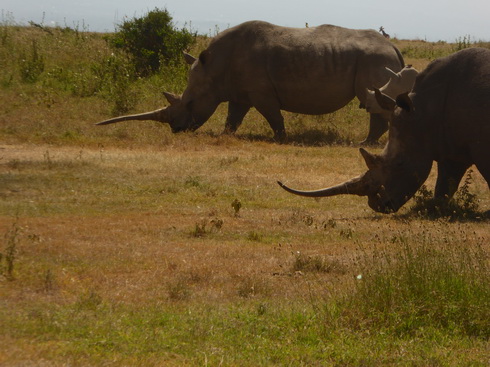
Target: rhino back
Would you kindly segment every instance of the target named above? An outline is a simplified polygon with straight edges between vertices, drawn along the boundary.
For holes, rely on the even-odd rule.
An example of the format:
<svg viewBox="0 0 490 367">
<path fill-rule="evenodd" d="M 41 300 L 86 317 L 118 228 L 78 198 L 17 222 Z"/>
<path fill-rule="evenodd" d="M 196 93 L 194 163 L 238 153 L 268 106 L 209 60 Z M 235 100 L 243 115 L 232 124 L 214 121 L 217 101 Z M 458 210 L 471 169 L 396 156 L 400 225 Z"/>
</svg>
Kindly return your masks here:
<svg viewBox="0 0 490 367">
<path fill-rule="evenodd" d="M 221 78 L 231 96 L 253 94 L 275 95 L 282 109 L 300 113 L 312 114 L 329 113 L 342 107 L 357 95 L 362 98 L 367 87 L 380 87 L 387 82 L 388 78 L 384 70 L 385 65 L 399 71 L 403 65 L 403 61 L 395 48 L 384 37 L 372 30 L 355 30 L 329 25 L 307 28 L 288 28 L 253 20 L 223 32 L 215 38 L 208 49 L 213 56 L 215 78 Z"/>
<path fill-rule="evenodd" d="M 420 128 L 428 131 L 430 141 L 433 147 L 436 160 L 449 158 L 472 161 L 471 152 L 476 144 L 490 145 L 490 50 L 481 48 L 471 48 L 456 53 L 450 56 L 434 61 L 422 72 L 416 80 L 413 91 L 415 94 L 413 99 L 416 113 L 419 117 Z"/>
</svg>

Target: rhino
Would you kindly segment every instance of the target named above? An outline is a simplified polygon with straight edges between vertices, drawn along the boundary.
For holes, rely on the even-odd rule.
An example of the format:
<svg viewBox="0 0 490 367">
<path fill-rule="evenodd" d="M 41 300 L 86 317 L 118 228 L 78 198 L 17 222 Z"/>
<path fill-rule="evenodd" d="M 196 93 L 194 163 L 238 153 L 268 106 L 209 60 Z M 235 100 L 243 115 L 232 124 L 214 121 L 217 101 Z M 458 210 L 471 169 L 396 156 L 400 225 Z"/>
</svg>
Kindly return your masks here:
<svg viewBox="0 0 490 367">
<path fill-rule="evenodd" d="M 273 131 L 275 140 L 283 141 L 286 137 L 283 117 L 280 110 L 303 114 L 319 115 L 333 112 L 343 107 L 357 96 L 363 106 L 366 101 L 366 88 L 380 87 L 388 81 L 389 73 L 385 70 L 385 66 L 397 72 L 405 65 L 400 51 L 375 30 L 354 30 L 331 25 L 303 28 L 282 27 L 261 21 L 249 21 L 224 31 L 217 35 L 197 59 L 186 53 L 185 58 L 191 66 L 188 77 L 188 85 L 182 95 L 163 93 L 169 103 L 168 107 L 140 114 L 118 117 L 100 122 L 96 125 L 104 125 L 129 120 L 153 120 L 169 124 L 173 132 L 198 129 L 211 117 L 220 103 L 228 101 L 228 112 L 223 133 L 235 133 L 248 111 L 253 107 L 266 119 Z M 372 113 L 370 117 L 370 126 L 368 135 L 364 142 L 373 144 L 387 129 L 388 121 L 379 114 Z"/>
<path fill-rule="evenodd" d="M 432 62 L 417 78 L 412 92 L 400 95 L 394 100 L 376 90 L 379 104 L 387 110 L 393 111 L 387 144 L 380 155 L 371 154 L 361 147 L 360 151 L 368 168 L 367 172 L 342 184 L 324 189 L 312 191 L 294 190 L 279 182 L 285 190 L 298 195 L 313 197 L 324 197 L 342 194 L 351 194 L 368 197 L 368 204 L 373 210 L 383 213 L 395 212 L 409 200 L 425 181 L 430 173 L 433 161 L 437 161 L 437 178 L 434 197 L 446 200 L 453 196 L 466 170 L 474 164 L 490 186 L 490 50 L 482 48 L 469 48 Z"/>
<path fill-rule="evenodd" d="M 397 73 L 386 67 L 386 69 L 391 75 L 389 81 L 379 89 L 382 93 L 392 98 L 395 98 L 399 95 L 412 90 L 416 78 L 419 72 L 411 65 L 406 65 L 402 70 Z M 386 111 L 377 102 L 374 90 L 367 89 L 366 104 L 365 108 L 370 113 L 378 113 L 383 115 L 386 119 L 390 119 L 392 111 Z"/>
</svg>

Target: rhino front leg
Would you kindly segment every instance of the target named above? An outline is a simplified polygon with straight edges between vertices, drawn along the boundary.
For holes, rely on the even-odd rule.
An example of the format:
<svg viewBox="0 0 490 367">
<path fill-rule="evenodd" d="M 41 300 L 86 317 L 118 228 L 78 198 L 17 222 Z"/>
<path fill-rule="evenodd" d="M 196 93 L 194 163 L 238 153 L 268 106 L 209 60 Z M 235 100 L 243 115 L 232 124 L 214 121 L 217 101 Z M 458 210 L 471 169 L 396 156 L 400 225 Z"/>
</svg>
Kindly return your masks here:
<svg viewBox="0 0 490 367">
<path fill-rule="evenodd" d="M 388 121 L 379 114 L 370 114 L 370 122 L 369 131 L 368 135 L 365 140 L 360 143 L 362 144 L 369 145 L 378 143 L 378 139 L 388 130 Z"/>
<path fill-rule="evenodd" d="M 438 172 L 435 190 L 435 198 L 445 199 L 444 198 L 450 199 L 454 194 L 457 190 L 460 182 L 467 169 L 469 168 L 469 165 L 458 162 L 446 161 L 438 162 Z"/>
<path fill-rule="evenodd" d="M 243 104 L 235 102 L 230 101 L 228 105 L 228 113 L 225 125 L 224 134 L 234 134 L 238 128 L 241 124 L 245 116 L 248 112 L 250 110 L 251 106 L 247 104 Z"/>
</svg>

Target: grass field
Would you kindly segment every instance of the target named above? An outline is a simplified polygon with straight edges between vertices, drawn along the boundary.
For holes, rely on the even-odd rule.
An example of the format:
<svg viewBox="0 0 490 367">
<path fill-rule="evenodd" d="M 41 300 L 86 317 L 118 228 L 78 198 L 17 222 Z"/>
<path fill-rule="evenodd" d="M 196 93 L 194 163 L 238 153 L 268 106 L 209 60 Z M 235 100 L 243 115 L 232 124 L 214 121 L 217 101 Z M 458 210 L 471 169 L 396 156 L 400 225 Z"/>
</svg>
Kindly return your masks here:
<svg viewBox="0 0 490 367">
<path fill-rule="evenodd" d="M 6 66 L 0 76 L 0 300 L 0 366 L 256 366 L 260 365 L 323 366 L 488 366 L 490 362 L 490 232 L 489 227 L 490 191 L 476 168 L 466 180 L 470 196 L 459 196 L 462 203 L 472 201 L 478 208 L 434 217 L 420 209 L 421 193 L 395 214 L 381 215 L 369 209 L 366 198 L 343 196 L 316 201 L 289 195 L 276 185 L 278 179 L 300 188 L 317 188 L 344 181 L 366 170 L 357 148 L 367 131 L 368 117 L 354 102 L 332 115 L 315 117 L 285 113 L 289 143 L 275 144 L 265 120 L 252 110 L 235 137 L 221 136 L 227 107 L 222 105 L 212 119 L 195 133 L 170 134 L 169 127 L 146 121 L 99 127 L 92 124 L 122 111 L 145 111 L 162 106 L 161 90 L 181 92 L 185 85 L 185 67 L 176 66 L 144 80 L 124 76 L 125 56 L 114 54 L 101 35 L 66 29 L 43 30 L 3 24 L 0 28 L 0 63 Z M 422 70 L 432 59 L 471 45 L 464 39 L 452 44 L 394 40 L 409 62 Z M 208 39 L 199 39 L 193 54 L 204 48 Z M 432 191 L 436 172 L 432 172 L 426 186 Z"/>
</svg>

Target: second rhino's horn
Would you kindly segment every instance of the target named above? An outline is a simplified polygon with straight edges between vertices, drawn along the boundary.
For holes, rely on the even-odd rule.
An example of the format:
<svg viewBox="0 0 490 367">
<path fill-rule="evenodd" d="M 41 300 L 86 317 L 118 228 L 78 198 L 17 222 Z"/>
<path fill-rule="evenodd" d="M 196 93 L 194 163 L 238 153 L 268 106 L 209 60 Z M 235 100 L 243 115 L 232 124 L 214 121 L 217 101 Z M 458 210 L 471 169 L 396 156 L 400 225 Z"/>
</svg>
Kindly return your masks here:
<svg viewBox="0 0 490 367">
<path fill-rule="evenodd" d="M 367 186 L 365 182 L 364 176 L 360 176 L 348 181 L 347 181 L 342 184 L 318 190 L 306 191 L 293 189 L 278 181 L 278 184 L 285 190 L 293 194 L 309 197 L 326 197 L 347 194 L 355 195 L 364 196 L 368 194 L 368 190 Z"/>
</svg>

